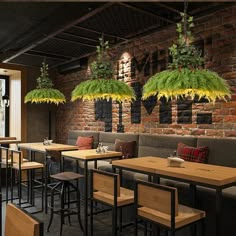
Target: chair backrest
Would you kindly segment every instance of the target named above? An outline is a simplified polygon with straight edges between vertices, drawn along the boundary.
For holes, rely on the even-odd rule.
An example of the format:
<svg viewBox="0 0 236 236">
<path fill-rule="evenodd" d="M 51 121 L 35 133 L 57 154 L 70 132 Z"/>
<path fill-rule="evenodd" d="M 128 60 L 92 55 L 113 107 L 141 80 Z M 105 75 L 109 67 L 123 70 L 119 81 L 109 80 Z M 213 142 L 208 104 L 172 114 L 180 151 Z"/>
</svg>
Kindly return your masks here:
<svg viewBox="0 0 236 236">
<path fill-rule="evenodd" d="M 141 181 L 137 181 L 136 186 L 136 204 L 140 206 L 147 207 L 163 213 L 171 215 L 172 212 L 176 217 L 178 214 L 178 196 L 177 189 L 172 187 L 160 185 L 161 184 L 154 184 L 149 182 Z M 173 210 L 172 207 L 174 207 L 175 208 Z M 173 205 L 174 202 L 174 206 Z"/>
<path fill-rule="evenodd" d="M 115 185 L 117 189 L 117 191 L 116 193 L 118 198 L 120 195 L 120 186 L 119 175 L 102 171 L 98 170 L 91 170 L 91 174 L 93 190 L 100 191 L 114 196 L 115 194 Z"/>
<path fill-rule="evenodd" d="M 0 147 L 0 153 L 2 161 L 4 159 L 9 159 L 10 157 L 9 153 L 9 149 L 5 147 Z"/>
<path fill-rule="evenodd" d="M 43 223 L 38 220 L 32 216 L 30 215 L 21 208 L 13 204 L 9 203 L 6 208 L 5 230 L 5 236 L 42 236 L 43 234 Z"/>
<path fill-rule="evenodd" d="M 23 162 L 23 152 L 21 151 L 14 150 L 10 150 L 10 153 L 13 163 L 20 164 L 24 163 Z"/>
</svg>

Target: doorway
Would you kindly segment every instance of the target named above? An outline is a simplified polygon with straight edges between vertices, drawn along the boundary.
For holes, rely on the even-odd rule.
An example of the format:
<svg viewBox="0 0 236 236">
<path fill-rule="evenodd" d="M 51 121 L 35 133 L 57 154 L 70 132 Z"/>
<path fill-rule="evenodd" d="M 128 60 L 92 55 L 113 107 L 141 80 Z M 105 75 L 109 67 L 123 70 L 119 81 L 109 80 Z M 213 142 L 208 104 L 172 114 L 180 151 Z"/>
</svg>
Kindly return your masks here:
<svg viewBox="0 0 236 236">
<path fill-rule="evenodd" d="M 9 76 L 4 75 L 0 75 L 0 137 L 8 137 L 9 135 Z"/>
</svg>

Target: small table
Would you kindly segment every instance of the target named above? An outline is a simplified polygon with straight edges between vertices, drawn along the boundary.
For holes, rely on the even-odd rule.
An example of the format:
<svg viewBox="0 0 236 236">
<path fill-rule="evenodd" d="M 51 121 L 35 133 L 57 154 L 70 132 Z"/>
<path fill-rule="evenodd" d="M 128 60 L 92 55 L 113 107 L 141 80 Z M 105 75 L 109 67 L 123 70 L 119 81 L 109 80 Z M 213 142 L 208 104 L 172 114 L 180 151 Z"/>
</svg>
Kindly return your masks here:
<svg viewBox="0 0 236 236">
<path fill-rule="evenodd" d="M 84 163 L 84 174 L 85 178 L 84 191 L 84 235 L 87 236 L 88 234 L 88 198 L 88 162 L 90 161 L 94 161 L 101 160 L 108 159 L 119 158 L 123 155 L 122 154 L 121 152 L 112 151 L 108 151 L 104 153 L 98 153 L 97 154 L 96 149 L 91 149 L 87 150 L 81 150 L 65 152 L 62 152 L 62 157 L 65 157 L 70 158 L 76 160 L 83 161 Z"/>
<path fill-rule="evenodd" d="M 236 181 L 236 168 L 233 168 L 221 166 L 191 162 L 184 162 L 183 168 L 177 167 L 168 167 L 166 158 L 150 157 L 142 157 L 136 158 L 113 161 L 112 164 L 113 168 L 124 169 L 132 171 L 141 173 L 150 174 L 159 178 L 162 177 L 188 183 L 195 188 L 197 185 L 204 186 L 211 188 L 216 190 L 216 235 L 219 236 L 224 234 L 221 231 L 221 221 L 222 199 L 222 190 L 231 186 L 235 185 Z"/>
<path fill-rule="evenodd" d="M 62 151 L 77 150 L 78 150 L 78 146 L 73 145 L 61 144 L 53 143 L 49 145 L 44 145 L 43 142 L 40 142 L 36 143 L 22 143 L 18 145 L 18 148 L 22 150 L 23 149 L 29 151 L 29 156 L 31 160 L 33 155 L 33 158 L 36 152 L 43 153 L 44 155 L 45 171 L 45 211 L 47 214 L 47 207 L 48 209 L 47 202 L 47 187 L 46 187 L 48 182 L 47 181 L 48 172 L 47 171 L 47 151 L 58 151 L 61 153 Z"/>
</svg>

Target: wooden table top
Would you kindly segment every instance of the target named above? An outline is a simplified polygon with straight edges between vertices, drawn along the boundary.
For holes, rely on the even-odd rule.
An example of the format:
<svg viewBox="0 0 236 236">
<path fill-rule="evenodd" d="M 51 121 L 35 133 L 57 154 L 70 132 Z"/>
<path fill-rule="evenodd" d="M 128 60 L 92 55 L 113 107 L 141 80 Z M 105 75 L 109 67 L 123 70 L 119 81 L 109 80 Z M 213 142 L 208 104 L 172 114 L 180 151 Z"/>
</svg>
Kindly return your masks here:
<svg viewBox="0 0 236 236">
<path fill-rule="evenodd" d="M 141 157 L 139 158 L 134 158 L 122 160 L 118 160 L 112 161 L 112 166 L 119 168 L 127 168 L 139 172 L 139 171 L 147 173 L 160 175 L 172 177 L 184 180 L 192 181 L 206 184 L 214 186 L 223 186 L 229 184 L 236 183 L 236 168 L 227 167 L 215 165 L 206 164 L 193 162 L 189 162 L 185 161 L 183 164 L 183 167 L 169 167 L 168 165 L 167 158 L 149 157 Z"/>
<path fill-rule="evenodd" d="M 96 149 L 87 149 L 89 150 L 84 150 L 70 151 L 66 151 L 62 152 L 62 156 L 67 157 L 74 158 L 72 159 L 88 160 L 92 159 L 93 160 L 104 159 L 112 157 L 117 157 L 122 156 L 122 153 L 120 152 L 112 151 L 108 151 L 104 153 L 96 153 Z"/>
<path fill-rule="evenodd" d="M 46 152 L 46 150 L 53 151 L 60 151 L 73 150 L 77 150 L 78 148 L 78 146 L 63 144 L 61 144 L 53 143 L 49 145 L 45 145 L 41 142 L 37 143 L 22 143 L 17 146 L 21 149 L 24 149 L 34 151 L 42 152 Z"/>
<path fill-rule="evenodd" d="M 10 140 L 5 139 L 4 140 L 0 140 L 0 145 L 3 144 L 17 144 L 21 142 L 20 140 L 8 139 Z"/>
</svg>

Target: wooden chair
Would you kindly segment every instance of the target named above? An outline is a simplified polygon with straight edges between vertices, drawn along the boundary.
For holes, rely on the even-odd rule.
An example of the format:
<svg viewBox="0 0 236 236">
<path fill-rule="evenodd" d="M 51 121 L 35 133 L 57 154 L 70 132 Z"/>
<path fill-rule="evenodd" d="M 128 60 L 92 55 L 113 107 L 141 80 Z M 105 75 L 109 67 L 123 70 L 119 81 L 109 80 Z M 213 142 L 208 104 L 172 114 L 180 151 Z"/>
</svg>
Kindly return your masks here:
<svg viewBox="0 0 236 236">
<path fill-rule="evenodd" d="M 165 229 L 171 233 L 171 236 L 174 236 L 176 231 L 184 227 L 200 222 L 202 223 L 201 228 L 201 235 L 204 236 L 204 226 L 205 212 L 203 211 L 179 204 L 178 201 L 178 193 L 176 188 L 161 185 L 143 181 L 138 180 L 135 185 L 135 207 L 136 211 L 135 230 L 135 235 L 137 235 L 137 225 L 138 219 L 142 219 L 142 220 L 157 224 L 160 227 Z M 147 230 L 145 226 L 145 231 Z"/>
<path fill-rule="evenodd" d="M 38 220 L 25 211 L 21 208 L 11 203 L 9 203 L 6 207 L 5 231 L 5 236 L 42 236 L 44 235 L 43 228 L 43 223 Z"/>
<path fill-rule="evenodd" d="M 43 185 L 44 171 L 44 164 L 38 162 L 30 161 L 26 159 L 23 158 L 23 154 L 22 151 L 12 150 L 10 150 L 11 162 L 11 203 L 13 200 L 13 182 L 14 180 L 12 176 L 13 170 L 17 171 L 18 194 L 19 200 L 19 204 L 21 207 L 22 201 L 21 203 L 22 195 L 22 184 L 23 182 L 27 182 L 27 189 L 28 187 L 27 196 L 27 203 L 28 203 L 30 199 L 30 204 L 34 205 L 34 190 L 33 192 L 34 187 L 34 183 L 37 182 L 40 186 L 42 189 L 42 210 L 43 212 L 44 204 L 44 189 Z M 35 170 L 40 168 L 41 172 L 41 181 L 36 181 L 34 170 Z M 27 173 L 26 177 L 24 174 Z"/>
<path fill-rule="evenodd" d="M 119 229 L 121 232 L 122 226 L 122 210 L 121 212 L 122 207 L 130 205 L 134 203 L 134 195 L 133 191 L 125 188 L 120 187 L 120 182 L 119 175 L 102 171 L 95 169 L 90 170 L 91 176 L 91 192 L 90 190 L 91 196 L 90 222 L 91 228 L 91 235 L 93 235 L 93 202 L 99 202 L 106 205 L 110 206 L 112 209 L 112 235 L 115 236 L 117 235 L 117 221 L 118 209 L 119 211 Z"/>
</svg>

